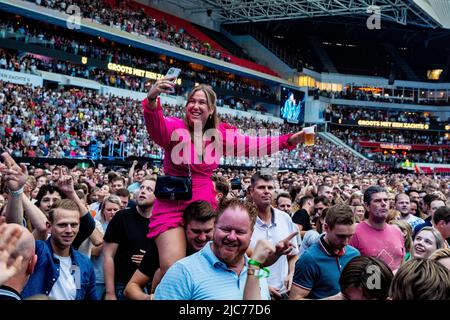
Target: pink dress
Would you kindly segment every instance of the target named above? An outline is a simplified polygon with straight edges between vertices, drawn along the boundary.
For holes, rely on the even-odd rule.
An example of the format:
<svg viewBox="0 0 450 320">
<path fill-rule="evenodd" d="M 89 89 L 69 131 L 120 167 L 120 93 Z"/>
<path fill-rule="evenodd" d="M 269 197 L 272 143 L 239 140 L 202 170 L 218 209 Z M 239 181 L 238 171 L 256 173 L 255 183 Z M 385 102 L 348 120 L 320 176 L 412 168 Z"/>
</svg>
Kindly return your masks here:
<svg viewBox="0 0 450 320">
<path fill-rule="evenodd" d="M 212 173 L 218 166 L 220 152 L 214 152 L 211 142 L 205 144 L 205 157 L 200 161 L 195 151 L 193 143 L 188 135 L 181 135 L 182 138 L 171 140 L 173 132 L 177 129 L 182 129 L 187 133 L 187 127 L 184 120 L 174 117 L 164 117 L 159 99 L 157 101 L 157 108 L 152 110 L 148 106 L 148 102 L 145 98 L 142 103 L 146 127 L 151 139 L 164 149 L 164 156 L 163 165 L 165 174 L 173 176 L 188 176 L 188 168 L 187 161 L 182 163 L 181 159 L 189 160 L 192 177 L 192 200 L 168 200 L 156 199 L 153 208 L 150 220 L 148 238 L 154 238 L 166 231 L 183 225 L 183 211 L 190 203 L 201 200 L 209 202 L 215 209 L 217 205 L 215 196 L 216 192 L 211 177 Z M 223 137 L 220 141 L 221 152 L 227 156 L 238 155 L 255 156 L 275 153 L 282 149 L 290 150 L 296 147 L 288 144 L 287 140 L 292 134 L 284 135 L 277 137 L 252 137 L 241 135 L 236 128 L 222 122 L 217 129 Z M 181 148 L 184 142 L 185 149 Z"/>
</svg>

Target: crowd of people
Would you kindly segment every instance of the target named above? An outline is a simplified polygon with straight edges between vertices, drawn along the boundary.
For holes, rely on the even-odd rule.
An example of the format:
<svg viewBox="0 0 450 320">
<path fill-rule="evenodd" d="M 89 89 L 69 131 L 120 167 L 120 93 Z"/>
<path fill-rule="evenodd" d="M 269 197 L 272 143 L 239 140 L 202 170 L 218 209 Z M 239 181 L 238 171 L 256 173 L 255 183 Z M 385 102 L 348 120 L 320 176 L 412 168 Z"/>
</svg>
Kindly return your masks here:
<svg viewBox="0 0 450 320">
<path fill-rule="evenodd" d="M 380 142 L 385 143 L 412 144 L 440 145 L 444 146 L 450 143 L 444 134 L 440 133 L 423 131 L 391 130 L 384 130 L 384 131 L 369 129 L 356 129 L 353 127 L 340 127 L 331 130 L 332 133 L 346 141 L 349 145 L 354 146 L 356 145 L 358 141 Z"/>
<path fill-rule="evenodd" d="M 217 113 L 215 93 L 209 85 L 197 85 L 189 94 L 184 108 L 171 108 L 160 103 L 159 94 L 170 92 L 175 85 L 169 77 L 155 81 L 141 105 L 146 132 L 164 151 L 164 162 L 160 168 L 134 162 L 129 170 L 121 167 L 48 165 L 41 167 L 16 163 L 8 152 L 1 153 L 0 183 L 0 299 L 10 300 L 33 299 L 70 300 L 243 300 L 317 299 L 380 300 L 450 300 L 450 226 L 450 177 L 433 175 L 345 172 L 283 171 L 270 167 L 252 170 L 219 168 L 215 152 L 208 152 L 215 143 L 221 143 L 227 155 L 256 153 L 260 157 L 296 148 L 306 142 L 305 132 L 288 129 L 269 138 L 243 135 L 230 125 L 230 118 L 220 123 Z M 14 104 L 30 104 L 34 110 L 41 106 L 32 99 L 23 101 L 19 93 L 30 88 L 12 86 Z M 197 140 L 199 127 L 203 131 L 216 129 L 222 138 Z M 77 108 L 76 100 L 69 97 L 68 106 L 60 105 L 66 115 Z M 11 100 L 3 94 L 1 102 Z M 369 281 L 376 272 L 375 284 Z M 33 120 L 47 122 L 41 116 Z M 184 134 L 193 135 L 186 142 Z M 171 117 L 163 116 L 166 108 Z M 90 111 L 83 110 L 83 119 Z"/>
<path fill-rule="evenodd" d="M 46 299 L 59 300 L 289 300 L 316 299 L 349 300 L 450 300 L 450 176 L 391 173 L 380 165 L 357 157 L 346 149 L 314 135 L 312 146 L 304 129 L 297 125 L 273 123 L 218 113 L 219 100 L 213 89 L 214 85 L 237 91 L 235 81 L 209 78 L 206 74 L 198 73 L 202 81 L 213 85 L 199 84 L 188 93 L 185 105 L 162 104 L 160 95 L 174 92 L 176 85 L 170 77 L 159 79 L 147 87 L 128 78 L 63 62 L 45 60 L 30 56 L 17 57 L 4 50 L 0 52 L 0 68 L 35 73 L 39 70 L 51 70 L 95 80 L 148 92 L 144 101 L 105 95 L 86 89 L 49 89 L 0 81 L 0 279 L 0 300 Z M 33 0 L 37 4 L 64 12 L 71 3 L 80 6 L 83 17 L 125 31 L 150 37 L 218 58 L 224 57 L 177 28 L 130 9 L 127 3 L 112 9 L 106 2 L 45 0 Z M 357 144 L 361 140 L 398 143 L 449 144 L 443 136 L 405 131 L 397 133 L 338 128 L 331 132 L 355 149 L 367 153 Z M 111 145 L 121 144 L 126 155 L 162 160 L 160 166 L 134 161 L 130 167 L 96 164 L 67 166 L 66 158 L 85 159 Z M 331 111 L 343 119 L 385 119 L 432 122 L 432 118 L 412 113 L 396 113 L 336 108 Z M 14 157 L 49 157 L 62 159 L 58 165 L 32 165 L 15 162 Z M 429 152 L 416 156 L 438 163 L 448 163 L 448 152 Z M 342 92 L 335 96 L 370 101 L 365 92 Z M 2 24 L 2 28 L 27 35 L 27 28 Z M 63 38 L 53 38 L 53 48 L 68 46 L 57 42 Z M 72 50 L 81 44 L 71 42 Z"/>
<path fill-rule="evenodd" d="M 5 259 L 5 251 L 12 257 L 0 272 L 0 299 L 95 300 L 99 299 L 170 300 L 311 299 L 450 300 L 450 251 L 447 240 L 450 236 L 449 178 L 422 175 L 318 173 L 273 172 L 269 175 L 254 171 L 217 169 L 212 177 L 216 197 L 220 204 L 216 211 L 207 201 L 194 201 L 184 212 L 187 257 L 177 261 L 168 270 L 158 285 L 154 285 L 160 262 L 156 243 L 147 237 L 150 214 L 155 210 L 155 191 L 156 169 L 134 163 L 130 170 L 102 166 L 86 168 L 59 166 L 41 167 L 18 165 L 7 154 L 3 154 L 1 163 L 0 216 L 0 258 Z M 380 279 L 378 287 L 370 285 L 371 268 L 378 268 Z M 77 286 L 70 271 L 75 264 L 82 286 Z M 237 286 L 232 272 L 236 272 L 245 286 Z"/>
<path fill-rule="evenodd" d="M 58 91 L 0 82 L 0 147 L 18 157 L 23 156 L 27 157 L 84 158 L 89 157 L 92 145 L 96 146 L 95 151 L 101 148 L 108 148 L 110 142 L 124 143 L 125 155 L 162 159 L 162 150 L 146 134 L 140 109 L 140 101 L 124 98 L 104 96 L 90 90 L 62 90 Z M 369 172 L 375 168 L 370 162 L 355 158 L 353 154 L 329 142 L 318 138 L 314 147 L 307 148 L 300 146 L 290 151 L 283 151 L 276 155 L 259 158 L 253 157 L 223 157 L 220 164 L 233 165 L 263 166 L 279 164 L 279 166 L 294 169 L 304 169 L 313 168 L 319 170 Z M 264 129 L 270 134 L 279 131 L 283 133 L 293 132 L 300 127 L 293 125 L 286 125 L 281 127 L 277 124 L 244 117 L 235 117 L 225 114 L 220 116 L 222 120 L 246 132 Z M 166 105 L 164 109 L 167 116 L 182 117 L 183 107 Z"/>
<path fill-rule="evenodd" d="M 350 106 L 334 105 L 330 105 L 330 110 L 326 111 L 330 113 L 334 119 L 340 119 L 348 121 L 368 120 L 375 121 L 398 122 L 428 124 L 428 125 L 442 121 L 432 113 L 428 112 L 419 112 L 396 110 L 373 109 Z"/>
<path fill-rule="evenodd" d="M 23 18 L 15 19 L 0 13 L 0 38 L 12 38 L 18 41 L 41 46 L 82 56 L 90 57 L 112 63 L 127 65 L 161 74 L 175 64 L 168 64 L 166 60 L 162 60 L 159 55 L 115 43 L 112 49 L 111 43 L 102 38 L 91 37 L 69 32 L 65 29 L 53 26 L 51 27 L 43 23 Z M 254 81 L 247 81 L 237 76 L 231 79 L 217 70 L 201 71 L 192 69 L 189 64 L 176 61 L 176 66 L 182 69 L 181 78 L 194 82 L 209 83 L 214 87 L 251 95 L 274 99 L 275 95 L 269 86 Z M 98 70 L 94 72 L 92 69 L 59 60 L 60 67 L 58 69 L 42 62 L 41 70 L 50 71 L 96 80 L 108 85 L 134 90 L 138 87 L 140 91 L 145 90 L 142 79 L 126 75 L 115 75 L 114 73 Z M 131 85 L 126 85 L 125 81 L 120 81 L 111 80 L 111 78 L 118 78 L 135 82 L 139 82 L 139 86 Z M 108 77 L 101 77 L 106 73 Z"/>
<path fill-rule="evenodd" d="M 223 52 L 211 47 L 211 44 L 201 41 L 190 35 L 182 28 L 173 25 L 169 25 L 165 20 L 157 20 L 146 14 L 142 8 L 140 9 L 131 8 L 127 2 L 121 2 L 120 6 L 112 7 L 105 1 L 98 1 L 94 2 L 83 0 L 71 0 L 67 1 L 61 0 L 48 1 L 36 0 L 28 0 L 42 6 L 64 12 L 72 5 L 76 5 L 79 9 L 82 17 L 89 19 L 97 23 L 109 26 L 113 28 L 133 34 L 143 36 L 150 39 L 167 43 L 171 45 L 221 60 L 230 61 L 229 53 Z"/>
<path fill-rule="evenodd" d="M 400 94 L 395 95 L 383 96 L 380 94 L 375 94 L 370 91 L 365 91 L 357 89 L 350 90 L 350 89 L 340 91 L 318 90 L 317 95 L 332 99 L 346 99 L 351 100 L 370 101 L 392 103 L 410 104 L 429 105 L 449 105 L 448 97 L 444 96 L 443 98 L 435 97 L 422 97 L 419 99 L 414 99 L 411 97 L 405 97 Z"/>
<path fill-rule="evenodd" d="M 448 163 L 450 159 L 448 147 L 450 142 L 445 135 L 429 132 L 407 131 L 392 131 L 388 130 L 380 131 L 376 131 L 368 129 L 355 129 L 352 127 L 336 127 L 330 130 L 335 136 L 339 138 L 352 148 L 365 155 L 372 160 L 379 161 L 399 162 L 407 159 L 412 162 L 433 163 Z M 360 145 L 361 140 L 362 141 L 399 144 L 404 145 L 416 144 L 435 145 L 439 145 L 443 147 L 439 150 L 429 150 L 419 151 L 409 150 L 405 153 L 398 149 L 395 153 L 388 152 L 384 153 L 376 152 L 372 149 Z"/>
</svg>

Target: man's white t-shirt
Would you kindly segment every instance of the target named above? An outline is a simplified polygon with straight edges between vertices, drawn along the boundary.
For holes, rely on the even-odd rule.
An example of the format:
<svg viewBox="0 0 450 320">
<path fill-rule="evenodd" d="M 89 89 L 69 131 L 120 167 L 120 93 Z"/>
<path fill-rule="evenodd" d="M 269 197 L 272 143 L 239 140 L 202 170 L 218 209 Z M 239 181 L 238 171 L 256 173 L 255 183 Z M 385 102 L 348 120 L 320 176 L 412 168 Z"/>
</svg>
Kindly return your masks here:
<svg viewBox="0 0 450 320">
<path fill-rule="evenodd" d="M 76 296 L 76 288 L 75 275 L 76 271 L 72 268 L 72 261 L 71 257 L 64 257 L 54 254 L 55 258 L 59 259 L 60 263 L 60 270 L 59 277 L 56 282 L 55 282 L 49 295 L 50 298 L 56 300 L 75 300 Z"/>
<path fill-rule="evenodd" d="M 293 232 L 298 231 L 296 225 L 292 222 L 292 218 L 286 213 L 273 207 L 272 216 L 272 221 L 269 225 L 265 224 L 258 216 L 255 224 L 251 240 L 250 246 L 254 251 L 257 241 L 261 239 L 269 240 L 275 245 L 280 241 L 284 239 Z M 270 270 L 270 276 L 267 280 L 269 286 L 276 288 L 282 292 L 286 291 L 284 281 L 289 272 L 289 268 L 287 256 L 283 255 L 272 265 L 267 268 Z M 291 241 L 294 247 L 290 254 L 291 255 L 298 255 L 298 244 L 297 239 L 295 236 Z"/>
</svg>

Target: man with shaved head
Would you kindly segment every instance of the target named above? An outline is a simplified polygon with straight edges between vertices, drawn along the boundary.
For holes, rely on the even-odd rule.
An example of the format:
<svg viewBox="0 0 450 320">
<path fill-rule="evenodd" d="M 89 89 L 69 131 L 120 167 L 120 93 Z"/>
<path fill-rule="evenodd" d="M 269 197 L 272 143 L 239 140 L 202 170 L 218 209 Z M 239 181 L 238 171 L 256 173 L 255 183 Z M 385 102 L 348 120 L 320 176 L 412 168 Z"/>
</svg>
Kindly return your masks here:
<svg viewBox="0 0 450 320">
<path fill-rule="evenodd" d="M 17 224 L 4 224 L 2 227 L 3 231 L 0 236 L 4 240 L 11 236 L 15 233 L 20 235 L 15 245 L 15 248 L 11 251 L 9 259 L 11 261 L 18 262 L 13 265 L 16 268 L 14 276 L 5 281 L 0 287 L 0 300 L 22 300 L 22 296 L 20 295 L 35 267 L 37 259 L 35 252 L 35 240 L 32 234 L 25 228 Z M 22 257 L 22 260 L 16 260 L 18 257 Z"/>
</svg>

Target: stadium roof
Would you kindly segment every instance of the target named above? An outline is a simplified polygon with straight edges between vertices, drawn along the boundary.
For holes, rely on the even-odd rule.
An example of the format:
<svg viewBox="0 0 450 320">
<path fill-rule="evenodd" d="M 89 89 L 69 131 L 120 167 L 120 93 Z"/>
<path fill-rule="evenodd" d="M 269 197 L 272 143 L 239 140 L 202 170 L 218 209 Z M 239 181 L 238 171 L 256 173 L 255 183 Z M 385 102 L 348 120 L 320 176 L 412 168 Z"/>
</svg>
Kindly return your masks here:
<svg viewBox="0 0 450 320">
<path fill-rule="evenodd" d="M 374 12 L 367 10 L 372 6 L 379 7 L 381 18 L 404 25 L 413 25 L 431 28 L 444 27 L 450 28 L 450 0 L 444 0 L 184 0 L 178 1 L 168 0 L 175 3 L 182 8 L 191 12 L 206 12 L 215 19 L 226 24 L 301 19 L 320 17 L 345 16 L 350 17 L 363 16 L 367 17 Z"/>
</svg>

